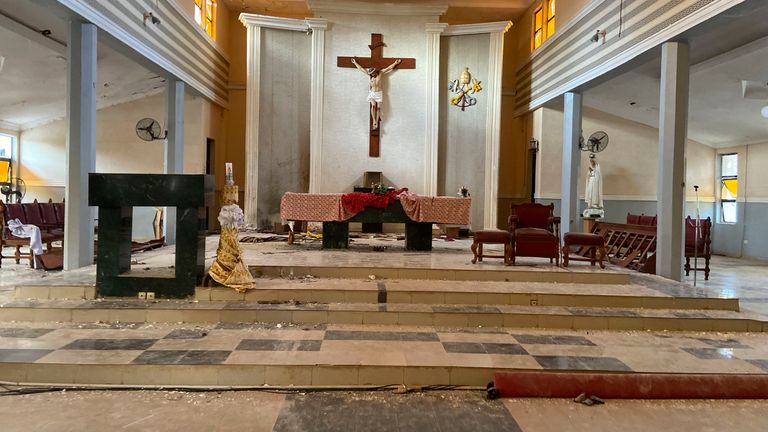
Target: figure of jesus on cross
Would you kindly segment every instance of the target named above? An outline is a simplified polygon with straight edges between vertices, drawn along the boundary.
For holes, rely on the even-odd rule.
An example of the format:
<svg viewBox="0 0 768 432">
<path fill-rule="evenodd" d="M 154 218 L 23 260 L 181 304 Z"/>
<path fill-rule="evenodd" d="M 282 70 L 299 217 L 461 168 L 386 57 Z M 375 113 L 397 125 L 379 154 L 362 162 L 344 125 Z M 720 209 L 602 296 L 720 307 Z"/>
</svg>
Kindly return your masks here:
<svg viewBox="0 0 768 432">
<path fill-rule="evenodd" d="M 383 93 L 380 82 L 381 76 L 390 72 L 394 69 L 401 63 L 401 59 L 398 59 L 388 66 L 380 70 L 374 67 L 364 68 L 356 61 L 356 58 L 352 58 L 351 61 L 354 66 L 359 70 L 369 76 L 369 92 L 367 99 L 370 104 L 370 112 L 372 123 L 372 129 L 377 129 L 379 124 L 381 105 L 383 101 Z"/>
<path fill-rule="evenodd" d="M 416 65 L 414 58 L 388 58 L 383 56 L 383 50 L 385 46 L 382 35 L 374 33 L 371 37 L 371 44 L 367 46 L 371 51 L 371 57 L 361 57 L 341 56 L 337 57 L 337 66 L 345 68 L 356 68 L 365 74 L 369 79 L 369 90 L 367 98 L 370 105 L 369 144 L 369 157 L 380 157 L 380 145 L 379 141 L 382 128 L 380 124 L 381 118 L 381 108 L 383 100 L 382 76 L 391 72 L 395 69 L 415 69 Z"/>
</svg>

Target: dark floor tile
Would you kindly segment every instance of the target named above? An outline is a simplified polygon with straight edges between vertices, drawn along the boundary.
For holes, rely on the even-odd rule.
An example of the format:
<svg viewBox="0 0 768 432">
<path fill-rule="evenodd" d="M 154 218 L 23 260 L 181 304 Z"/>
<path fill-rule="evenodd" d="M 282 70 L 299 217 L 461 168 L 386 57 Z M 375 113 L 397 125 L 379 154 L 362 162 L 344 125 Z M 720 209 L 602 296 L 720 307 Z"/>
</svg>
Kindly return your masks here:
<svg viewBox="0 0 768 432">
<path fill-rule="evenodd" d="M 744 360 L 768 372 L 768 359 L 752 359 L 750 360 Z"/>
<path fill-rule="evenodd" d="M 483 343 L 482 345 L 484 346 L 487 353 L 490 354 L 517 355 L 527 355 L 528 353 L 523 347 L 517 344 L 495 343 Z"/>
<path fill-rule="evenodd" d="M 176 364 L 188 352 L 186 351 L 158 350 L 149 350 L 142 353 L 131 362 L 134 364 Z"/>
<path fill-rule="evenodd" d="M 696 357 L 700 359 L 730 359 L 734 358 L 734 353 L 732 348 L 680 348 Z"/>
<path fill-rule="evenodd" d="M 584 370 L 607 371 L 632 371 L 632 369 L 618 359 L 611 357 L 593 357 L 571 356 L 534 356 L 534 358 L 544 369 L 557 370 Z"/>
<path fill-rule="evenodd" d="M 533 356 L 536 361 L 545 369 L 560 370 L 567 370 L 576 369 L 580 370 L 585 368 L 578 360 L 576 357 L 564 356 Z"/>
<path fill-rule="evenodd" d="M 579 361 L 586 366 L 586 368 L 590 370 L 611 371 L 632 371 L 631 368 L 616 358 L 610 357 L 578 357 Z"/>
<path fill-rule="evenodd" d="M 581 336 L 561 335 L 537 335 L 515 334 L 511 334 L 520 344 L 533 344 L 556 345 L 567 345 L 590 346 L 594 346 L 595 344 L 587 338 Z"/>
<path fill-rule="evenodd" d="M 78 339 L 61 348 L 67 350 L 145 350 L 151 347 L 158 339 Z"/>
<path fill-rule="evenodd" d="M 487 354 L 518 355 L 527 355 L 528 353 L 524 348 L 517 344 L 495 343 L 453 342 L 442 342 L 445 351 L 449 353 Z"/>
<path fill-rule="evenodd" d="M 325 340 L 362 340 L 385 341 L 439 341 L 437 334 L 432 332 L 397 332 L 375 331 L 354 331 L 332 330 L 325 331 Z"/>
<path fill-rule="evenodd" d="M 445 351 L 449 353 L 479 353 L 483 354 L 486 353 L 485 347 L 481 343 L 463 342 L 442 342 Z"/>
<path fill-rule="evenodd" d="M 677 311 L 673 311 L 672 314 L 676 317 L 680 318 L 703 319 L 711 319 L 709 316 L 703 313 L 699 312 Z"/>
<path fill-rule="evenodd" d="M 475 305 L 461 305 L 457 306 L 451 305 L 435 305 L 437 306 L 432 306 L 432 310 L 437 313 L 497 313 L 495 314 L 501 313 L 499 309 L 493 306 Z"/>
<path fill-rule="evenodd" d="M 188 365 L 216 364 L 220 364 L 226 360 L 232 351 L 214 351 L 192 350 L 188 352 L 178 360 L 177 364 Z"/>
<path fill-rule="evenodd" d="M 50 332 L 55 330 L 53 329 L 46 329 L 36 328 L 32 329 L 26 328 L 0 328 L 0 337 L 17 338 L 37 338 Z"/>
<path fill-rule="evenodd" d="M 33 362 L 52 352 L 54 350 L 36 349 L 0 349 L 0 362 Z"/>
<path fill-rule="evenodd" d="M 208 334 L 208 330 L 204 329 L 175 329 L 163 338 L 166 339 L 200 339 L 206 337 Z"/>
<path fill-rule="evenodd" d="M 250 339 L 243 339 L 236 348 L 236 350 L 258 351 L 319 351 L 322 343 L 320 340 L 300 340 L 296 341 L 290 340 L 251 339 Z"/>
<path fill-rule="evenodd" d="M 737 348 L 748 349 L 752 347 L 742 344 L 741 342 L 735 339 L 720 340 L 704 338 L 695 338 L 698 340 L 716 348 Z"/>
</svg>

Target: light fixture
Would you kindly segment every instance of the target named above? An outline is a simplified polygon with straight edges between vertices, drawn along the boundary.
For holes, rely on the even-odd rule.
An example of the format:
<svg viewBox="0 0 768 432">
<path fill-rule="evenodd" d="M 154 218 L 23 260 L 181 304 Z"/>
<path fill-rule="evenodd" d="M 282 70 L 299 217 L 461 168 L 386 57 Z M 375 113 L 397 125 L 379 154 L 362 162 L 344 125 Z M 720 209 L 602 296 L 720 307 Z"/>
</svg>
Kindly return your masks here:
<svg viewBox="0 0 768 432">
<path fill-rule="evenodd" d="M 762 117 L 767 118 L 768 118 L 768 105 L 767 105 L 763 107 L 762 106 L 761 113 Z"/>
<path fill-rule="evenodd" d="M 602 36 L 603 44 L 605 44 L 606 32 L 605 30 L 602 31 L 598 29 L 594 35 L 592 36 L 590 40 L 595 43 L 597 43 L 600 39 Z"/>
<path fill-rule="evenodd" d="M 538 151 L 539 146 L 539 142 L 537 139 L 533 138 L 532 137 L 529 141 L 528 150 L 535 152 Z"/>
<path fill-rule="evenodd" d="M 152 24 L 156 25 L 161 23 L 161 20 L 157 17 L 151 12 L 145 12 L 143 15 L 143 23 L 145 27 L 147 24 L 147 20 L 150 20 Z"/>
<path fill-rule="evenodd" d="M 0 71 L 1 73 L 4 65 L 5 57 L 1 56 L 0 57 Z"/>
</svg>

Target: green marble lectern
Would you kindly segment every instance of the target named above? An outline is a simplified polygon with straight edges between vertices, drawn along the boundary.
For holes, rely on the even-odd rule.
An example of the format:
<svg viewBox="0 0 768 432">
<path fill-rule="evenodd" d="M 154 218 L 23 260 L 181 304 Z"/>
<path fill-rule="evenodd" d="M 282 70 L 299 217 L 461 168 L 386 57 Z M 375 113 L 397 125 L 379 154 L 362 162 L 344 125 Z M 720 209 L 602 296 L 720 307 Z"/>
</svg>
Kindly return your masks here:
<svg viewBox="0 0 768 432">
<path fill-rule="evenodd" d="M 209 175 L 119 174 L 90 173 L 89 178 L 89 206 L 98 206 L 97 291 L 104 296 L 135 296 L 140 291 L 154 291 L 157 297 L 178 298 L 194 295 L 194 289 L 204 275 L 205 241 L 205 206 L 213 204 L 214 192 L 214 177 Z M 150 272 L 131 271 L 131 251 L 133 206 L 157 207 L 176 207 L 176 244 L 175 265 L 164 274 L 157 274 Z"/>
</svg>

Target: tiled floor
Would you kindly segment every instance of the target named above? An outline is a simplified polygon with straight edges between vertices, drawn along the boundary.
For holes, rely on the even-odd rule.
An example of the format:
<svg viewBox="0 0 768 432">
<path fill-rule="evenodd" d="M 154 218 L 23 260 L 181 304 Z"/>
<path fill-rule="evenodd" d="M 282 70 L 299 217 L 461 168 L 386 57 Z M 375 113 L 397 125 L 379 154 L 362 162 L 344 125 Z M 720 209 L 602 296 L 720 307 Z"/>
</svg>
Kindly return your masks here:
<svg viewBox="0 0 768 432">
<path fill-rule="evenodd" d="M 768 429 L 768 402 L 753 400 L 734 401 L 692 400 L 607 400 L 605 405 L 589 407 L 564 399 L 509 399 L 489 401 L 483 399 L 483 392 L 417 392 L 395 395 L 390 391 L 368 392 L 293 392 L 286 394 L 271 392 L 94 391 L 57 391 L 48 393 L 0 397 L 0 414 L 4 432 L 57 432 L 66 431 L 91 432 L 108 430 L 181 432 L 216 431 L 318 431 L 470 431 L 549 432 L 617 431 L 630 432 L 663 431 L 721 431 L 762 432 Z"/>
<path fill-rule="evenodd" d="M 286 326 L 241 325 L 237 328 L 216 325 L 188 328 L 156 324 L 96 325 L 50 324 L 24 329 L 8 325 L 0 330 L 0 363 L 16 362 L 89 364 L 98 365 L 242 365 L 361 366 L 432 367 L 436 366 L 517 368 L 522 364 L 527 369 L 665 372 L 768 373 L 768 335 L 749 333 L 740 334 L 624 332 L 593 331 L 564 333 L 544 330 L 512 331 L 490 328 L 461 329 L 346 325 Z"/>
</svg>

